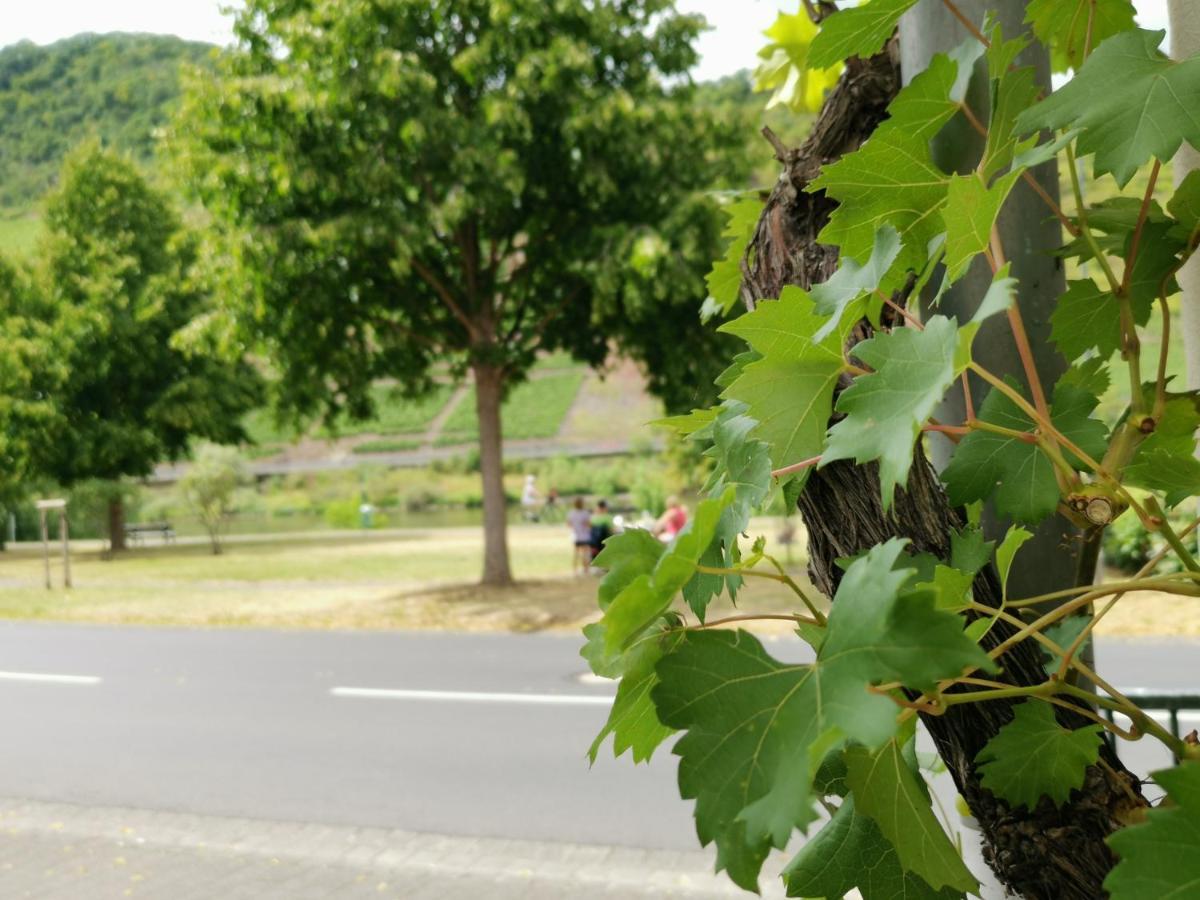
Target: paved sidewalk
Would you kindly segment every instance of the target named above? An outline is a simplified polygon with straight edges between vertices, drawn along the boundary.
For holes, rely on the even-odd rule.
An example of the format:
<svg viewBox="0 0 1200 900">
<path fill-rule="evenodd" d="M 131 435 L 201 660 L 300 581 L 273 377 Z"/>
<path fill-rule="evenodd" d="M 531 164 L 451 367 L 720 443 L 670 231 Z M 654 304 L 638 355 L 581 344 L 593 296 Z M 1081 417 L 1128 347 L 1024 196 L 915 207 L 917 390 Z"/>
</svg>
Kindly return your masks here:
<svg viewBox="0 0 1200 900">
<path fill-rule="evenodd" d="M 0 798 L 0 897 L 52 900 L 119 900 L 130 897 L 146 900 L 322 900 L 338 898 L 403 898 L 448 900 L 526 898 L 533 900 L 616 900 L 620 898 L 723 898 L 743 896 L 727 879 L 712 876 L 710 854 L 424 835 L 396 830 L 272 822 L 117 808 L 96 808 Z M 763 878 L 767 896 L 782 896 L 776 879 Z"/>
</svg>

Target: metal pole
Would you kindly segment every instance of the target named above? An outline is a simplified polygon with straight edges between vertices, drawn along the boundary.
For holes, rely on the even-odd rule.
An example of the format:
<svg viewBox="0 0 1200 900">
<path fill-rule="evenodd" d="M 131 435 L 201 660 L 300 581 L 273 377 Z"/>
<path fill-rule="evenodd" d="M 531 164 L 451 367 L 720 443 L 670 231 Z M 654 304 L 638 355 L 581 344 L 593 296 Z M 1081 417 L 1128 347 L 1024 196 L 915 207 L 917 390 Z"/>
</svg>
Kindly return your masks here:
<svg viewBox="0 0 1200 900">
<path fill-rule="evenodd" d="M 64 573 L 64 587 L 69 588 L 72 586 L 70 566 L 69 539 L 69 530 L 68 521 L 65 509 L 60 510 L 60 534 L 62 545 Z"/>
<path fill-rule="evenodd" d="M 48 542 L 48 534 L 47 515 L 45 509 L 39 509 L 40 529 L 43 546 L 45 585 L 46 589 L 51 589 L 50 568 Z"/>
</svg>

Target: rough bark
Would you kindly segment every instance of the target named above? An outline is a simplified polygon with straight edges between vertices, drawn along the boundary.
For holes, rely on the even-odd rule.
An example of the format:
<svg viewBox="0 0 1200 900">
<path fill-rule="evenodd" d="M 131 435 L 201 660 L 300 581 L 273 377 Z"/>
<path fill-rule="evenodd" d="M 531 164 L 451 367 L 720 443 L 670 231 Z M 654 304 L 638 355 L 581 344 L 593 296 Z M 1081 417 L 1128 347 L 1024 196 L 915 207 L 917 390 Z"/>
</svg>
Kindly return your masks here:
<svg viewBox="0 0 1200 900">
<path fill-rule="evenodd" d="M 108 507 L 108 532 L 111 552 L 122 551 L 126 549 L 125 516 L 123 498 L 118 495 L 109 500 Z"/>
<path fill-rule="evenodd" d="M 480 362 L 472 367 L 476 391 L 476 404 L 479 428 L 481 474 L 483 490 L 484 533 L 485 537 L 483 583 L 492 586 L 506 586 L 512 583 L 507 544 L 507 524 L 506 499 L 503 482 L 502 437 L 500 408 L 503 394 L 503 372 L 497 365 Z"/>
<path fill-rule="evenodd" d="M 1130 807 L 1143 805 L 1138 782 L 1106 747 L 1104 767 L 1092 767 L 1085 784 L 1060 811 L 1044 800 L 1035 810 L 1013 809 L 981 787 L 974 763 L 976 754 L 1012 716 L 1011 701 L 954 706 L 944 715 L 922 717 L 946 765 L 982 827 L 985 858 L 1009 890 L 1028 898 L 1093 898 L 1105 896 L 1101 886 L 1114 861 L 1103 839 L 1127 821 Z M 857 148 L 878 125 L 901 83 L 895 40 L 881 54 L 866 61 L 852 60 L 819 116 L 809 139 L 799 148 L 778 153 L 785 169 L 767 202 L 745 261 L 742 291 L 748 305 L 777 296 L 787 283 L 807 287 L 827 279 L 837 267 L 837 248 L 819 245 L 815 238 L 836 204 L 822 194 L 802 191 L 823 164 Z M 915 550 L 947 556 L 951 531 L 962 526 L 919 444 L 907 488 L 899 492 L 892 514 L 883 514 L 877 466 L 839 462 L 812 472 L 798 505 L 809 534 L 810 575 L 817 586 L 832 595 L 841 577 L 835 559 L 853 555 L 896 535 L 910 539 Z M 1045 680 L 1040 653 L 1034 641 L 1023 641 L 1003 656 L 1001 681 L 1029 686 Z M 974 591 L 980 603 L 999 605 L 1000 595 L 996 574 L 989 568 L 978 577 Z M 1014 632 L 1010 627 L 995 627 L 985 642 L 994 647 Z M 1083 724 L 1081 718 L 1063 710 L 1059 720 L 1068 725 Z"/>
</svg>

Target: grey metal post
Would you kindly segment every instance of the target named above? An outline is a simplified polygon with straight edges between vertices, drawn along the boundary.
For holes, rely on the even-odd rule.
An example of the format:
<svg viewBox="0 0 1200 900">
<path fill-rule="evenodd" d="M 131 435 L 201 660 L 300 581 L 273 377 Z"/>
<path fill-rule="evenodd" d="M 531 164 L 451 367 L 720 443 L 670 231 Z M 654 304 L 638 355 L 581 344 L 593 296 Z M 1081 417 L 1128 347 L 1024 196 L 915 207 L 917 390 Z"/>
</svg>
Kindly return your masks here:
<svg viewBox="0 0 1200 900">
<path fill-rule="evenodd" d="M 48 539 L 47 510 L 39 508 L 40 529 L 43 547 L 44 571 L 45 586 L 47 590 L 51 589 L 50 564 L 49 558 Z"/>
<path fill-rule="evenodd" d="M 62 548 L 64 572 L 64 587 L 68 588 L 72 587 L 70 563 L 69 540 L 69 526 L 65 508 L 59 511 L 60 536 L 62 544 Z"/>
<path fill-rule="evenodd" d="M 1062 263 L 1049 252 L 1061 244 L 1060 227 L 1044 203 L 1027 184 L 1019 180 L 998 220 L 999 234 L 1014 274 L 1020 281 L 1019 305 L 1042 382 L 1049 390 L 1067 365 L 1051 344 L 1049 318 L 1057 298 L 1066 290 Z M 1064 546 L 1079 547 L 1077 530 L 1058 515 L 1039 526 L 1035 538 L 1023 547 L 1010 578 L 1010 594 L 1017 597 L 1034 595 L 1075 585 L 1076 554 L 1064 552 Z M 901 20 L 900 37 L 903 77 L 906 82 L 925 68 L 936 53 L 948 51 L 972 37 L 940 0 L 923 0 Z M 985 323 L 975 343 L 975 358 L 997 375 L 1011 374 L 1025 382 L 1020 359 L 1005 317 L 995 317 Z M 935 142 L 934 155 L 943 169 L 964 172 L 974 168 L 982 151 L 982 140 L 960 115 Z M 942 312 L 970 316 L 985 293 L 993 275 L 981 257 L 941 301 Z M 993 12 L 1007 38 L 1024 31 L 1025 0 L 958 0 L 957 5 L 972 22 L 982 23 L 986 13 Z M 1018 64 L 1034 66 L 1039 84 L 1049 91 L 1050 67 L 1047 51 L 1034 43 L 1018 59 Z M 941 422 L 963 422 L 966 404 L 960 390 L 954 392 L 936 413 Z M 1059 196 L 1057 165 L 1052 161 L 1032 172 L 1042 188 L 1056 200 Z M 967 99 L 985 122 L 989 98 L 983 79 L 976 79 Z M 945 466 L 953 449 L 949 442 L 935 436 L 928 444 L 936 466 Z M 985 513 L 984 525 L 991 538 L 1002 534 L 1009 524 Z M 972 378 L 972 396 L 977 406 L 988 391 L 987 384 Z"/>
</svg>

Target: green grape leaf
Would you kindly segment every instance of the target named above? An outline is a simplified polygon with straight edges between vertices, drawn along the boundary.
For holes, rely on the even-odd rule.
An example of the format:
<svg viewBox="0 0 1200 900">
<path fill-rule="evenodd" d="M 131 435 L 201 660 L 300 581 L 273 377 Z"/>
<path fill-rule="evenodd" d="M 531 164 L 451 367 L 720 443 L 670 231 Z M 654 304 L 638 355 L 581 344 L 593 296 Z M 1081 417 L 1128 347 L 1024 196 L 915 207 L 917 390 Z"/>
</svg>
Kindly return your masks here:
<svg viewBox="0 0 1200 900">
<path fill-rule="evenodd" d="M 1007 597 L 1007 581 L 1016 555 L 1020 548 L 1034 536 L 1032 532 L 1019 526 L 1010 526 L 996 552 L 996 563 L 997 571 L 1002 587 L 1002 597 Z"/>
<path fill-rule="evenodd" d="M 1110 386 L 1111 380 L 1105 359 L 1100 357 L 1093 357 L 1076 364 L 1061 376 L 1058 383 L 1067 386 L 1073 386 L 1098 397 L 1103 396 Z"/>
<path fill-rule="evenodd" d="M 704 454 L 716 461 L 713 473 L 705 487 L 709 496 L 719 497 L 731 486 L 734 490 L 734 500 L 722 510 L 713 541 L 698 561 L 703 565 L 719 568 L 733 568 L 739 563 L 737 538 L 747 527 L 751 516 L 763 503 L 771 489 L 771 464 L 767 443 L 749 438 L 758 423 L 734 408 L 722 413 L 713 425 L 713 446 Z M 720 575 L 697 572 L 683 587 L 684 598 L 697 617 L 703 622 L 708 604 L 724 587 L 733 601 L 743 580 L 737 575 Z"/>
<path fill-rule="evenodd" d="M 1042 796 L 1047 796 L 1057 807 L 1066 802 L 1071 792 L 1081 787 L 1085 778 L 1087 767 L 1096 763 L 1102 739 L 1100 725 L 1089 725 L 1073 731 L 1057 724 L 1052 704 L 1030 699 L 1016 705 L 1013 719 L 998 732 L 976 755 L 983 786 L 1016 807 L 1027 806 L 1033 810 Z"/>
<path fill-rule="evenodd" d="M 1200 460 L 1196 460 L 1196 432 L 1200 425 L 1200 413 L 1195 395 L 1177 395 L 1169 398 L 1154 432 L 1142 442 L 1124 472 L 1127 484 L 1162 493 L 1168 506 L 1175 506 L 1200 492 Z"/>
<path fill-rule="evenodd" d="M 955 358 L 955 373 L 957 377 L 970 365 L 972 344 L 983 322 L 991 316 L 1007 310 L 1015 303 L 1018 280 L 1009 276 L 1011 264 L 1007 263 L 994 274 L 993 279 L 975 312 L 965 325 L 960 326 L 958 333 L 958 345 Z"/>
<path fill-rule="evenodd" d="M 818 67 L 828 67 L 855 56 L 865 59 L 879 52 L 891 36 L 901 16 L 915 4 L 918 0 L 870 0 L 855 7 L 843 9 L 823 21 L 809 53 L 809 64 Z"/>
<path fill-rule="evenodd" d="M 847 310 L 851 311 L 851 319 L 860 319 L 873 306 L 877 309 L 882 302 L 874 294 L 898 256 L 901 246 L 899 234 L 889 225 L 876 232 L 870 257 L 864 265 L 844 255 L 839 268 L 826 282 L 812 287 L 810 292 L 817 314 L 831 317 L 817 332 L 814 339 L 819 342 L 839 328 Z"/>
<path fill-rule="evenodd" d="M 931 580 L 919 583 L 915 586 L 935 592 L 937 608 L 954 612 L 964 609 L 969 601 L 969 593 L 974 581 L 974 575 L 951 566 L 940 564 L 935 566 Z"/>
<path fill-rule="evenodd" d="M 632 528 L 610 537 L 594 561 L 595 566 L 606 571 L 598 590 L 598 604 L 603 611 L 636 577 L 651 572 L 665 550 L 663 543 L 646 530 Z"/>
<path fill-rule="evenodd" d="M 667 417 L 649 421 L 648 425 L 668 429 L 683 437 L 687 437 L 713 424 L 722 407 L 714 407 L 704 409 L 693 409 L 690 413 Z"/>
<path fill-rule="evenodd" d="M 604 632 L 604 646 L 606 653 L 613 654 L 625 649 L 627 645 L 648 628 L 668 609 L 673 597 L 695 573 L 695 566 L 712 541 L 723 510 L 734 501 L 735 490 L 731 485 L 721 497 L 704 500 L 699 503 L 691 520 L 672 545 L 658 559 L 652 570 L 632 578 L 612 600 L 606 609 L 600 623 Z"/>
<path fill-rule="evenodd" d="M 1027 145 L 1019 140 L 1016 125 L 1018 115 L 1033 104 L 1040 92 L 1032 66 L 1009 70 L 1007 62 L 1021 52 L 1028 43 L 1023 37 L 1007 42 L 998 41 L 998 30 L 993 37 L 992 49 L 988 51 L 990 72 L 995 84 L 992 108 L 984 154 L 977 170 L 990 181 L 1012 163 L 1020 151 L 1028 149 Z M 1025 166 L 1020 163 L 1013 165 L 1013 171 L 1020 171 Z"/>
<path fill-rule="evenodd" d="M 1149 319 L 1153 305 L 1165 283 L 1165 292 L 1168 297 L 1179 290 L 1172 273 L 1178 265 L 1178 255 L 1184 248 L 1184 244 L 1170 234 L 1173 227 L 1169 221 L 1145 222 L 1138 252 L 1130 279 L 1129 294 L 1136 323 L 1143 326 Z M 1132 238 L 1130 233 L 1123 252 L 1128 255 Z"/>
<path fill-rule="evenodd" d="M 1085 58 L 1085 48 L 1095 49 L 1111 36 L 1135 27 L 1133 6 L 1130 0 L 1031 0 L 1026 10 L 1026 19 L 1039 41 L 1051 48 L 1055 71 L 1065 71 L 1070 68 L 1079 68 Z"/>
<path fill-rule="evenodd" d="M 898 328 L 855 345 L 853 354 L 875 370 L 869 374 L 861 375 L 839 397 L 835 408 L 846 416 L 829 430 L 827 447 L 822 455 L 822 466 L 839 459 L 853 459 L 859 463 L 879 459 L 884 511 L 890 508 L 896 486 L 906 483 L 914 446 L 922 428 L 956 377 L 955 361 L 958 344 L 957 327 L 952 320 L 937 315 L 927 322 L 924 329 Z"/>
<path fill-rule="evenodd" d="M 928 257 L 930 244 L 946 230 L 941 215 L 950 178 L 934 163 L 928 142 L 957 111 L 972 68 L 984 49 L 974 41 L 949 56 L 939 54 L 898 95 L 889 107 L 889 118 L 880 125 L 870 139 L 856 151 L 823 168 L 820 176 L 808 185 L 809 192 L 824 191 L 839 203 L 819 237 L 820 242 L 839 246 L 843 255 L 858 259 L 867 258 L 872 251 L 876 232 L 885 225 L 891 225 L 901 237 L 903 248 L 893 271 L 921 270 Z"/>
<path fill-rule="evenodd" d="M 951 548 L 950 565 L 958 570 L 972 574 L 978 573 L 991 561 L 994 542 L 985 540 L 982 528 L 969 525 L 958 531 L 951 531 Z"/>
<path fill-rule="evenodd" d="M 814 817 L 811 784 L 823 760 L 846 738 L 871 748 L 884 745 L 897 730 L 897 709 L 890 699 L 867 691 L 868 685 L 897 680 L 920 691 L 973 666 L 995 671 L 994 663 L 962 634 L 960 617 L 935 609 L 932 593 L 907 589 L 914 570 L 897 567 L 905 542 L 895 539 L 871 550 L 848 567 L 833 603 L 825 638 L 813 665 L 783 664 L 769 655 L 758 640 L 746 632 L 690 631 L 676 650 L 662 658 L 656 669 L 660 682 L 651 693 L 660 721 L 667 727 L 687 731 L 672 751 L 680 757 L 679 785 L 684 798 L 696 800 L 697 831 L 702 843 L 717 842 L 719 864 L 739 886 L 754 890 L 762 862 L 771 847 L 783 847 L 793 828 L 806 826 Z"/>
<path fill-rule="evenodd" d="M 792 14 L 780 12 L 771 27 L 763 33 L 772 41 L 758 53 L 761 63 L 754 69 L 754 91 L 774 91 L 765 108 L 770 109 L 782 103 L 794 112 L 816 111 L 823 100 L 825 92 L 835 84 L 841 69 L 841 59 L 824 66 L 813 63 L 810 51 L 818 29 L 805 13 Z"/>
<path fill-rule="evenodd" d="M 1092 280 L 1072 281 L 1066 293 L 1060 297 L 1051 316 L 1052 338 L 1061 353 L 1069 360 L 1075 360 L 1094 348 L 1105 360 L 1119 349 L 1121 333 L 1119 301 L 1112 293 L 1102 290 Z"/>
<path fill-rule="evenodd" d="M 1176 189 L 1174 194 L 1167 205 L 1167 210 L 1177 223 L 1177 228 L 1173 229 L 1174 236 L 1185 242 L 1200 228 L 1200 169 L 1195 169 L 1188 173 Z"/>
<path fill-rule="evenodd" d="M 721 388 L 725 388 L 737 380 L 747 365 L 761 358 L 761 354 L 754 350 L 746 350 L 734 356 L 729 366 L 715 379 L 714 383 Z M 724 405 L 731 403 L 727 400 Z"/>
<path fill-rule="evenodd" d="M 918 876 L 904 870 L 894 847 L 884 836 L 871 818 L 858 812 L 853 796 L 845 800 L 821 830 L 807 841 L 781 873 L 789 897 L 811 897 L 842 898 L 857 888 L 861 900 L 954 900 L 963 896 L 962 892 L 947 887 L 936 891 Z"/>
<path fill-rule="evenodd" d="M 1059 493 L 1052 463 L 1036 446 L 1016 438 L 980 430 L 971 432 L 956 447 L 950 463 L 942 474 L 950 502 L 956 506 L 991 498 L 997 513 L 1023 523 L 1035 524 L 1053 513 L 1058 503 Z M 1095 397 L 1076 387 L 1059 384 L 1050 414 L 1056 428 L 1094 458 L 1102 457 L 1106 446 L 1107 429 L 1103 423 L 1089 416 L 1097 404 Z M 994 388 L 986 397 L 978 412 L 980 420 L 1021 432 L 1031 432 L 1035 424 L 1012 400 Z"/>
<path fill-rule="evenodd" d="M 1120 187 L 1125 187 L 1137 169 L 1153 157 L 1164 163 L 1170 161 L 1184 141 L 1200 147 L 1200 117 L 1196 112 L 1196 101 L 1200 94 L 1200 56 L 1175 63 L 1157 49 L 1166 32 L 1135 29 L 1120 32 L 1100 45 L 1084 63 L 1073 79 L 1046 99 L 1022 113 L 1017 124 L 1024 134 L 1040 129 L 1082 128 L 1077 143 L 1081 154 L 1095 154 L 1095 175 L 1111 173 Z"/>
<path fill-rule="evenodd" d="M 945 250 L 945 261 L 951 282 L 956 281 L 965 274 L 972 260 L 988 247 L 991 231 L 1003 205 L 1020 174 L 1019 169 L 1001 177 L 989 186 L 977 173 L 950 177 L 946 202 L 942 215 L 947 231 Z"/>
<path fill-rule="evenodd" d="M 672 730 L 661 724 L 651 698 L 651 690 L 659 683 L 655 667 L 662 656 L 673 651 L 682 639 L 682 630 L 664 634 L 647 636 L 637 642 L 626 655 L 624 670 L 608 719 L 588 751 L 589 760 L 594 764 L 601 746 L 608 736 L 612 734 L 614 756 L 619 757 L 629 749 L 635 763 L 648 761 L 657 747 L 671 734 Z"/>
<path fill-rule="evenodd" d="M 823 325 L 808 295 L 801 289 L 788 286 L 777 301 L 764 301 L 753 311 L 719 328 L 743 338 L 763 357 L 746 365 L 722 395 L 747 403 L 747 414 L 759 423 L 754 435 L 768 444 L 774 469 L 820 455 L 832 406 L 833 389 L 845 365 L 842 356 L 843 332 L 839 330 L 816 342 L 812 337 Z"/>
<path fill-rule="evenodd" d="M 1068 649 L 1083 631 L 1091 620 L 1091 615 L 1072 615 L 1061 620 L 1045 630 L 1044 635 L 1060 647 Z M 1056 671 L 1061 663 L 1061 655 L 1042 646 L 1042 652 L 1049 658 L 1044 667 L 1048 675 Z M 1090 636 L 1084 640 L 1077 655 L 1081 655 L 1092 640 Z"/>
<path fill-rule="evenodd" d="M 1142 900 L 1146 898 L 1184 900 L 1200 896 L 1200 761 L 1187 761 L 1173 768 L 1153 773 L 1154 780 L 1166 790 L 1171 803 L 1147 811 L 1145 823 L 1122 828 L 1106 840 L 1120 860 L 1103 883 L 1112 900 Z"/>
<path fill-rule="evenodd" d="M 741 263 L 748 243 L 754 232 L 763 204 L 756 195 L 739 199 L 725 209 L 728 218 L 722 236 L 729 240 L 725 253 L 714 264 L 706 279 L 709 295 L 723 314 L 727 315 L 737 302 L 742 278 Z"/>
<path fill-rule="evenodd" d="M 929 798 L 919 779 L 905 759 L 897 742 L 892 740 L 875 753 L 864 747 L 852 747 L 847 750 L 848 781 L 858 810 L 875 822 L 883 836 L 894 848 L 902 869 L 920 878 L 933 888 L 951 887 L 961 892 L 975 892 L 980 887 L 933 814 Z"/>
</svg>

